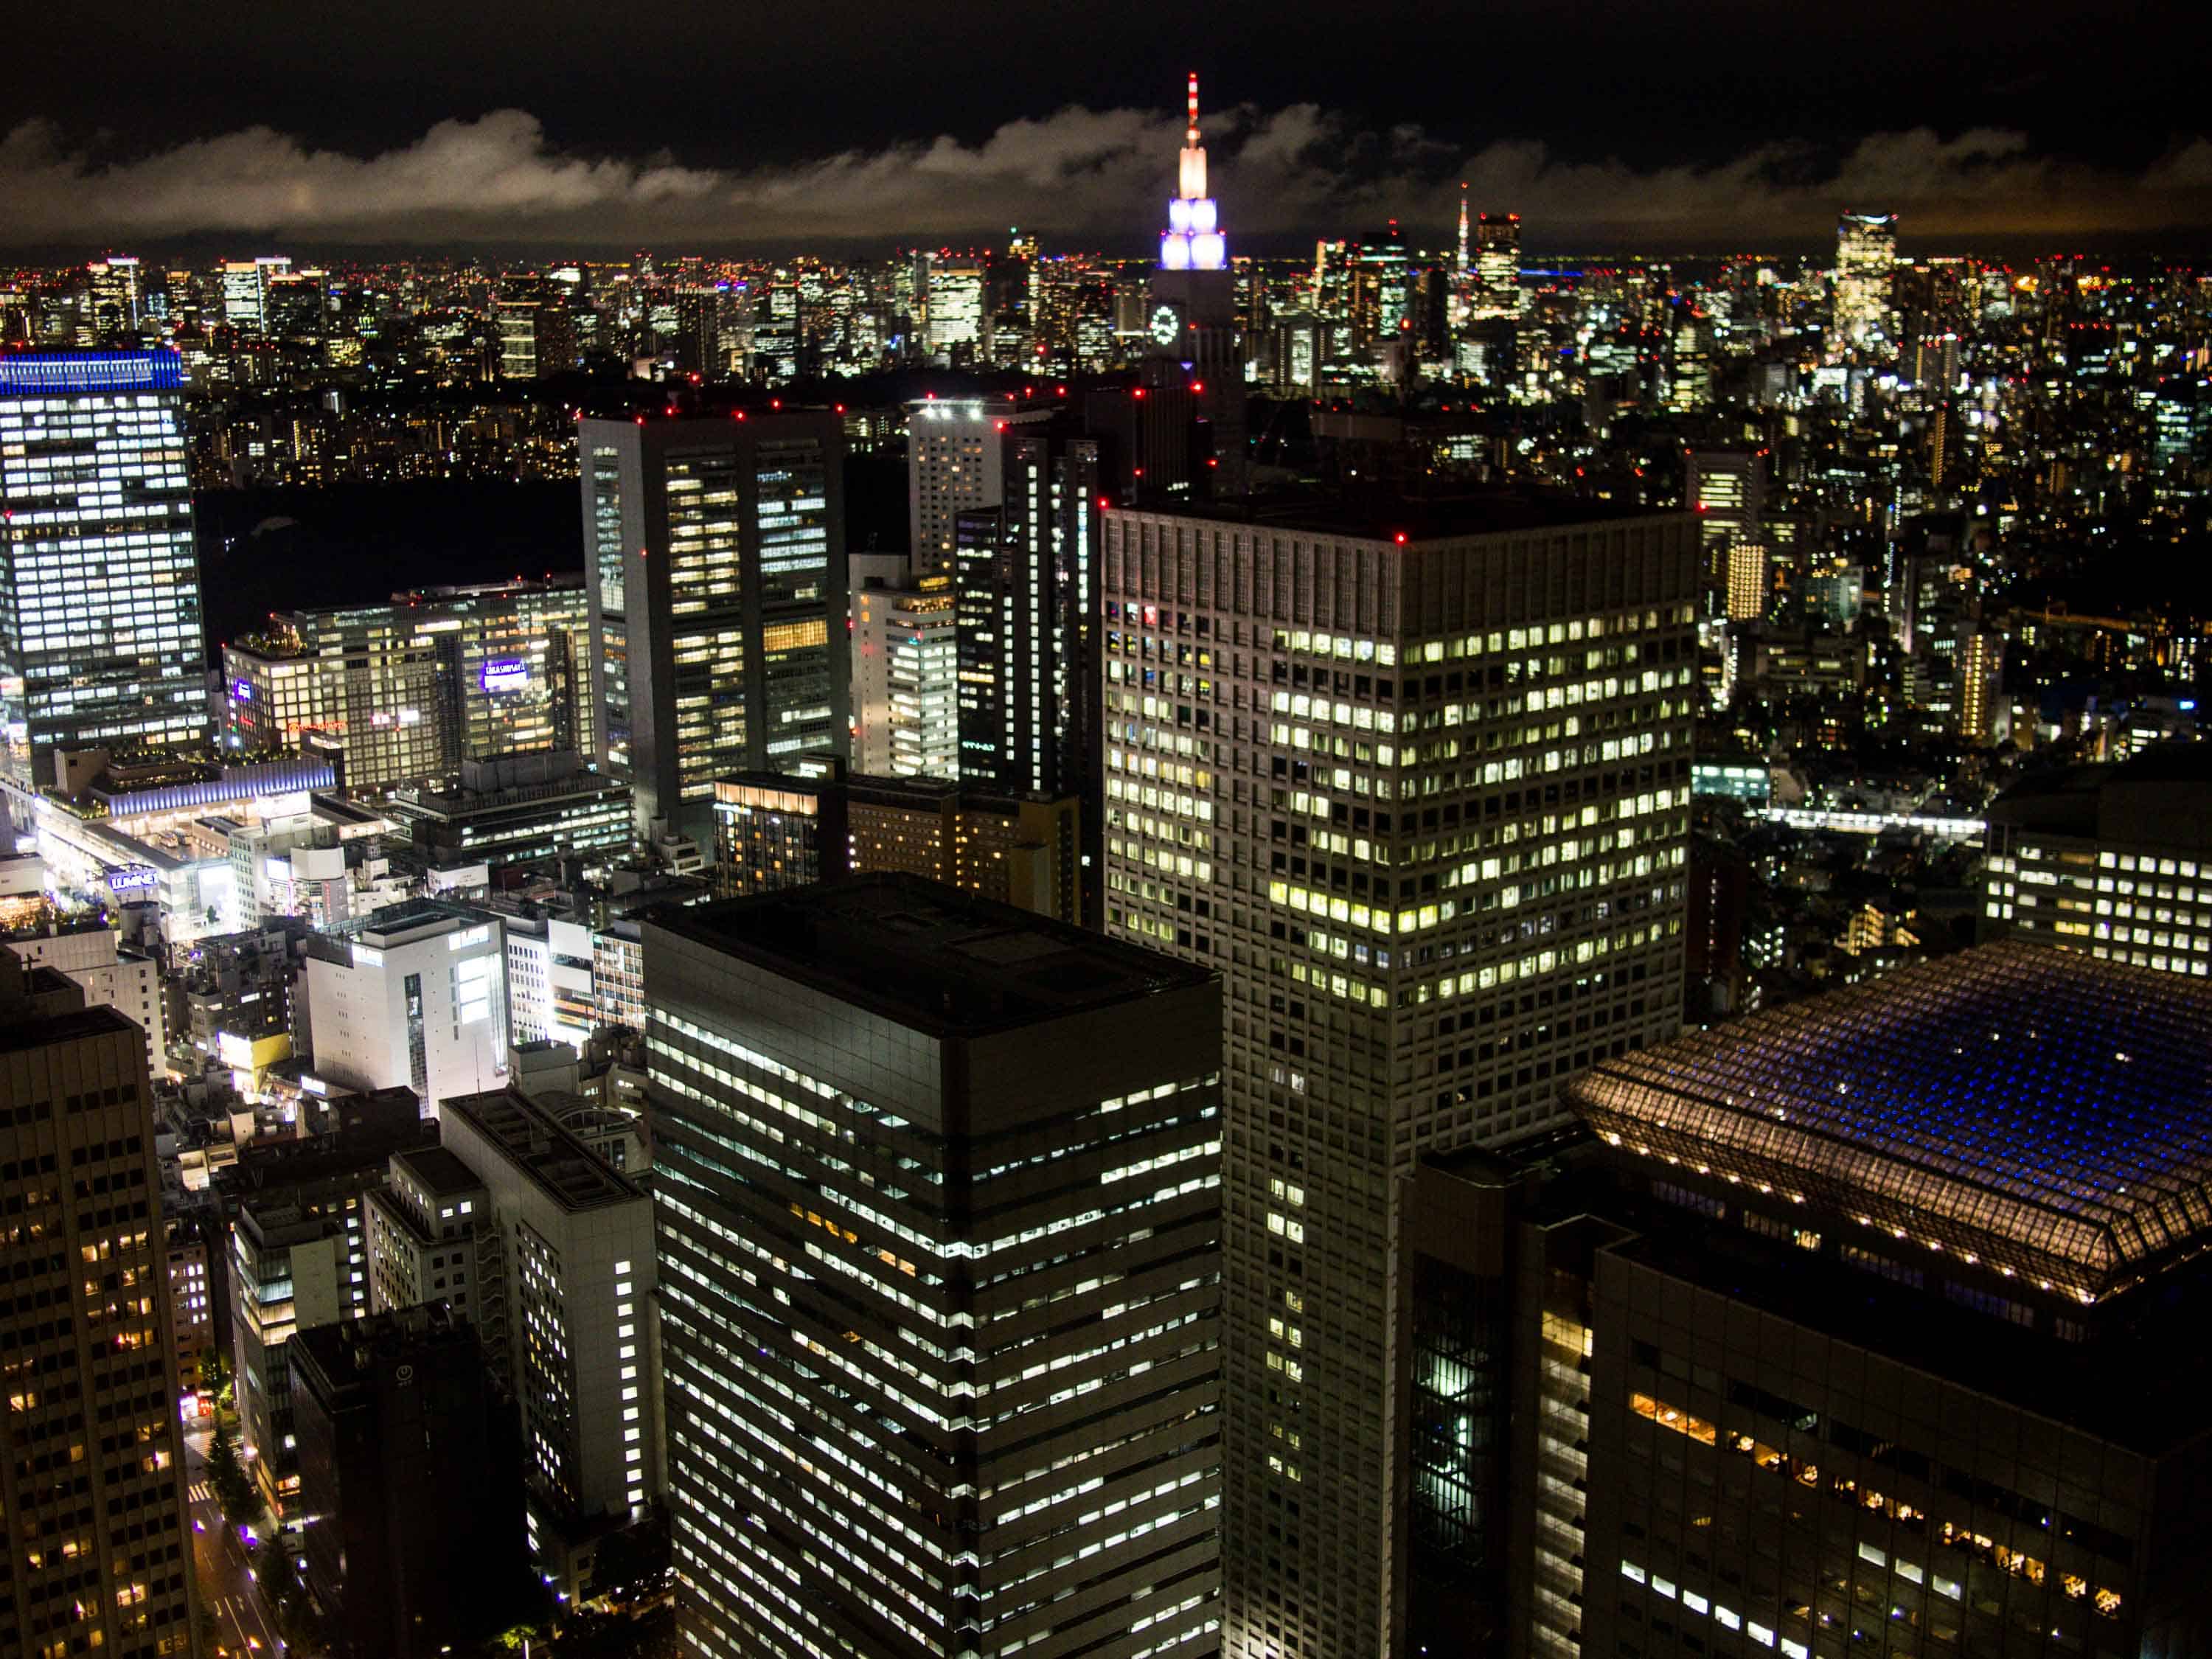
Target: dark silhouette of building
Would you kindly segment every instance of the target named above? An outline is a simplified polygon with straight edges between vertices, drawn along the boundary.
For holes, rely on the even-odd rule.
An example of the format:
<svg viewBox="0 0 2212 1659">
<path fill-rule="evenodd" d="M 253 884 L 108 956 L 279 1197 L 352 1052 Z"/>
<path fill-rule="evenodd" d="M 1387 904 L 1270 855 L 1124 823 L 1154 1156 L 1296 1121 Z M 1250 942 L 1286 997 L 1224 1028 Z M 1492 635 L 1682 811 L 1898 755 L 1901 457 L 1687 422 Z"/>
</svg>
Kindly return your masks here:
<svg viewBox="0 0 2212 1659">
<path fill-rule="evenodd" d="M 514 1407 L 489 1378 L 475 1328 L 438 1303 L 301 1332 L 291 1344 L 307 1583 L 337 1659 L 427 1659 L 451 1644 L 494 1634 L 530 1609 L 532 1584 L 526 1562 L 520 1452 Z"/>
</svg>

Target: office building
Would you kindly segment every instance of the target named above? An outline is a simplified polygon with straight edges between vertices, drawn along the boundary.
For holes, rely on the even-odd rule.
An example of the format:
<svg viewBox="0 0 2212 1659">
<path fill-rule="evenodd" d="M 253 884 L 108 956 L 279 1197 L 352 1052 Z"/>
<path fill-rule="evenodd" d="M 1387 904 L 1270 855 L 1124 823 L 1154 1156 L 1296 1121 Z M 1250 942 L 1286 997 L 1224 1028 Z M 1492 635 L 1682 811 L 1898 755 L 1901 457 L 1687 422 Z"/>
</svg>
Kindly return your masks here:
<svg viewBox="0 0 2212 1659">
<path fill-rule="evenodd" d="M 359 1187 L 341 1194 L 320 1185 L 307 1194 L 286 1190 L 243 1200 L 233 1221 L 230 1273 L 234 1386 L 243 1450 L 264 1499 L 279 1516 L 291 1512 L 300 1493 L 289 1343 L 299 1330 L 359 1317 L 370 1308 L 365 1227 Z"/>
<path fill-rule="evenodd" d="M 434 1659 L 459 1644 L 490 1638 L 511 1626 L 531 1607 L 520 1498 L 520 1475 L 513 1406 L 500 1395 L 471 1325 L 435 1304 L 301 1332 L 295 1342 L 297 1410 L 307 1583 L 338 1659 Z"/>
<path fill-rule="evenodd" d="M 704 841 L 711 828 L 713 780 L 742 769 L 795 770 L 846 752 L 850 684 L 842 495 L 843 426 L 835 413 L 753 410 L 727 416 L 580 421 L 581 496 L 591 599 L 593 706 L 604 769 L 632 784 L 640 830 L 658 821 Z"/>
<path fill-rule="evenodd" d="M 450 676 L 435 643 L 416 635 L 409 617 L 381 610 L 362 617 L 357 627 L 325 633 L 307 618 L 273 616 L 269 631 L 223 645 L 224 744 L 232 750 L 252 756 L 301 755 L 327 762 L 348 788 L 374 792 L 409 781 L 441 775 L 454 763 L 452 732 L 442 714 L 451 699 Z"/>
<path fill-rule="evenodd" d="M 647 922 L 650 1059 L 678 1629 L 702 1656 L 1209 1651 L 1218 1620 L 1218 984 L 1204 970 L 908 878 L 873 878 L 675 913 Z"/>
<path fill-rule="evenodd" d="M 1978 745 L 1990 743 L 2002 689 L 2006 641 L 2003 633 L 1984 629 L 1977 624 L 1964 630 L 1955 647 L 1956 678 L 1954 696 L 1958 736 L 1966 743 Z"/>
<path fill-rule="evenodd" d="M 1758 622 L 1765 618 L 1770 587 L 1768 549 L 1756 542 L 1741 541 L 1729 547 L 1727 552 L 1726 616 L 1730 622 Z"/>
<path fill-rule="evenodd" d="M 201 599 L 189 487 L 182 362 L 173 350 L 10 354 L 0 357 L 0 512 L 4 512 L 4 623 L 0 623 L 0 714 L 7 746 L 0 764 L 11 781 L 33 788 L 52 783 L 57 750 L 199 744 L 208 736 Z"/>
<path fill-rule="evenodd" d="M 2178 741 L 2153 746 L 2119 763 L 2070 767 L 2025 778 L 2002 793 L 1988 808 L 1982 931 L 1984 939 L 2009 935 L 2113 961 L 2197 977 L 2212 976 L 2212 745 Z"/>
<path fill-rule="evenodd" d="M 591 928 L 586 923 L 558 915 L 501 915 L 506 940 L 508 1013 L 513 1045 L 548 1042 L 562 1043 L 580 1053 L 599 1025 Z"/>
<path fill-rule="evenodd" d="M 1001 500 L 988 507 L 964 511 L 956 520 L 956 579 L 959 632 L 959 776 L 967 782 L 998 791 L 1097 799 L 1095 724 L 1097 659 L 1096 559 L 1107 452 L 1100 440 L 1046 424 L 1009 429 L 1000 442 Z"/>
<path fill-rule="evenodd" d="M 1003 407 L 979 401 L 928 399 L 908 404 L 909 544 L 911 565 L 917 575 L 952 574 L 957 518 L 962 511 L 1000 506 L 1005 500 L 1004 450 L 999 434 L 1050 420 L 1053 411 Z"/>
<path fill-rule="evenodd" d="M 367 1314 L 371 1300 L 366 1196 L 382 1184 L 393 1152 L 435 1143 L 435 1125 L 422 1121 L 416 1095 L 404 1088 L 356 1096 L 331 1090 L 308 1073 L 296 1094 L 323 1127 L 313 1138 L 249 1144 L 208 1183 L 233 1219 L 227 1292 L 233 1376 L 243 1455 L 264 1498 L 282 1515 L 291 1513 L 299 1500 L 289 1345 L 295 1330 Z"/>
<path fill-rule="evenodd" d="M 2203 1473 L 2207 1202 L 2202 1045 L 2212 993 L 2172 976 L 2017 943 L 1997 944 L 1600 1065 L 1569 1086 L 1575 1106 L 1600 1136 L 1620 1194 L 1579 1276 L 1554 1261 L 1541 1318 L 1561 1388 L 1586 1388 L 1588 1412 L 1545 1413 L 1533 1474 L 1579 1477 L 1584 1524 L 1558 1534 L 1547 1583 L 1580 1597 L 1580 1652 L 1883 1653 L 2186 1653 L 2212 1636 L 2212 1598 L 2193 1546 Z M 1510 1652 L 1577 1652 L 1538 1642 Z"/>
<path fill-rule="evenodd" d="M 986 335 L 984 262 L 978 258 L 926 254 L 921 257 L 927 262 L 926 294 L 926 337 L 931 357 L 949 363 L 969 362 L 981 351 Z"/>
<path fill-rule="evenodd" d="M 495 318 L 500 345 L 500 374 L 504 380 L 535 380 L 574 369 L 577 359 L 574 326 L 564 301 L 550 291 L 550 285 L 535 280 L 510 283 L 510 291 L 496 301 Z"/>
<path fill-rule="evenodd" d="M 940 781 L 856 777 L 792 781 L 771 775 L 742 775 L 718 782 L 715 890 L 722 896 L 740 896 L 864 874 L 902 873 L 919 876 L 1037 915 L 1077 923 L 1084 915 L 1081 848 L 1085 842 L 1082 807 L 1077 798 L 1005 795 Z"/>
<path fill-rule="evenodd" d="M 84 322 L 80 331 L 78 345 L 88 348 L 136 346 L 138 339 L 143 299 L 141 290 L 141 261 L 135 256 L 109 254 L 88 264 Z"/>
<path fill-rule="evenodd" d="M 179 1377 L 152 1103 L 141 1032 L 115 1009 L 87 1007 L 81 990 L 53 969 L 32 968 L 0 949 L 0 1041 L 9 1061 L 0 1078 L 0 1230 L 10 1275 L 0 1333 L 9 1410 L 0 1415 L 0 1510 L 8 1522 L 0 1548 L 0 1650 L 12 1656 L 104 1654 L 120 1659 L 179 1659 L 196 1651 L 191 1542 L 177 1404 Z"/>
<path fill-rule="evenodd" d="M 849 872 L 849 838 L 845 820 L 845 790 L 823 787 L 823 781 L 793 779 L 778 775 L 742 775 L 717 781 L 715 791 L 715 854 L 714 888 L 718 897 L 739 897 L 838 878 Z"/>
<path fill-rule="evenodd" d="M 632 792 L 629 785 L 586 769 L 572 750 L 543 750 L 461 762 L 456 775 L 439 785 L 400 786 L 382 803 L 386 815 L 428 861 L 440 864 L 481 860 L 494 870 L 513 864 L 534 864 L 568 854 L 611 860 L 628 853 L 633 836 Z"/>
<path fill-rule="evenodd" d="M 1703 580 L 1716 611 L 1724 615 L 1732 576 L 1731 550 L 1741 543 L 1763 544 L 1767 459 L 1764 450 L 1692 448 L 1686 453 L 1684 498 L 1697 519 L 1705 556 Z"/>
<path fill-rule="evenodd" d="M 391 610 L 404 615 L 416 635 L 436 643 L 447 670 L 447 703 L 442 715 L 451 725 L 456 761 L 526 752 L 570 750 L 592 753 L 594 708 L 589 695 L 589 601 L 583 585 L 571 578 L 422 588 L 393 595 Z M 342 629 L 367 608 L 325 614 Z"/>
<path fill-rule="evenodd" d="M 52 966 L 80 988 L 89 1007 L 114 1006 L 143 1032 L 150 1075 L 169 1076 L 164 990 L 159 963 L 137 950 L 123 950 L 119 934 L 105 922 L 65 924 L 50 921 L 42 925 L 0 932 L 0 941 L 28 967 Z"/>
<path fill-rule="evenodd" d="M 476 1248 L 479 1232 L 492 1218 L 488 1190 L 473 1170 L 444 1145 L 425 1145 L 393 1152 L 382 1185 L 364 1194 L 364 1235 L 367 1242 L 368 1314 L 376 1314 L 440 1303 L 465 1318 L 478 1318 L 486 1298 Z"/>
<path fill-rule="evenodd" d="M 173 1218 L 167 1224 L 167 1292 L 179 1389 L 191 1389 L 201 1381 L 204 1362 L 216 1351 L 215 1312 L 210 1285 L 209 1248 L 197 1224 Z"/>
<path fill-rule="evenodd" d="M 1373 515 L 1323 501 L 1211 514 L 1109 511 L 1103 550 L 1106 924 L 1109 933 L 1217 967 L 1226 977 L 1227 1290 L 1225 1654 L 1334 1659 L 1392 1651 L 1402 1626 L 1385 1498 L 1402 1476 L 1380 1407 L 1395 1362 L 1385 1247 L 1392 1177 L 1426 1153 L 1496 1141 L 1560 1122 L 1556 1082 L 1601 1058 L 1672 1035 L 1679 1017 L 1695 656 L 1696 528 L 1686 515 L 1596 518 L 1578 503 L 1480 500 L 1401 504 Z M 1297 1481 L 1273 1465 L 1287 1437 L 1299 1443 Z"/>
<path fill-rule="evenodd" d="M 1832 362 L 1848 352 L 1875 352 L 1886 356 L 1894 354 L 1890 312 L 1896 262 L 1897 216 L 1844 213 L 1839 216 L 1829 354 Z"/>
<path fill-rule="evenodd" d="M 541 1572 L 563 1583 L 574 1578 L 569 1559 L 595 1533 L 636 1521 L 665 1489 L 660 1393 L 651 1308 L 656 1284 L 653 1203 L 642 1189 L 592 1149 L 556 1115 L 562 1096 L 536 1101 L 513 1089 L 448 1100 L 441 1121 L 443 1149 L 482 1182 L 489 1208 L 475 1243 L 473 1319 L 480 1326 L 491 1369 L 520 1406 L 532 1551 Z"/>
<path fill-rule="evenodd" d="M 401 1085 L 413 1090 L 429 1117 L 447 1096 L 475 1093 L 503 1083 L 507 1071 L 507 1018 L 503 933 L 496 918 L 459 906 L 422 900 L 387 908 L 308 939 L 305 975 L 314 1075 L 330 1087 L 366 1091 Z"/>
<path fill-rule="evenodd" d="M 467 760 L 528 752 L 589 750 L 594 731 L 588 689 L 589 628 L 585 593 L 576 586 L 518 582 L 426 589 L 396 595 L 389 603 L 276 614 L 263 634 L 224 646 L 224 742 L 245 753 L 299 752 L 328 759 L 352 789 L 382 789 L 401 782 L 441 777 Z"/>
<path fill-rule="evenodd" d="M 956 779 L 960 772 L 959 713 L 960 656 L 952 582 L 942 575 L 857 588 L 852 594 L 853 769 L 866 775 Z"/>
<path fill-rule="evenodd" d="M 1522 298 L 1519 283 L 1521 226 L 1519 215 L 1484 213 L 1480 216 L 1473 261 L 1473 301 L 1469 316 L 1475 320 L 1515 319 L 1521 314 Z"/>
<path fill-rule="evenodd" d="M 256 338 L 266 333 L 270 309 L 268 300 L 270 283 L 289 273 L 292 263 L 289 256 L 261 256 L 251 260 L 224 261 L 218 269 L 222 320 L 245 336 Z"/>
<path fill-rule="evenodd" d="M 1246 394 L 1233 272 L 1216 201 L 1208 192 L 1207 160 L 1200 126 L 1198 81 L 1194 72 L 1188 79 L 1186 139 L 1178 156 L 1177 195 L 1167 204 L 1168 224 L 1160 235 L 1158 264 L 1150 276 L 1145 332 L 1146 384 L 1188 386 L 1212 433 L 1213 492 L 1234 496 L 1245 489 L 1248 463 Z"/>
</svg>

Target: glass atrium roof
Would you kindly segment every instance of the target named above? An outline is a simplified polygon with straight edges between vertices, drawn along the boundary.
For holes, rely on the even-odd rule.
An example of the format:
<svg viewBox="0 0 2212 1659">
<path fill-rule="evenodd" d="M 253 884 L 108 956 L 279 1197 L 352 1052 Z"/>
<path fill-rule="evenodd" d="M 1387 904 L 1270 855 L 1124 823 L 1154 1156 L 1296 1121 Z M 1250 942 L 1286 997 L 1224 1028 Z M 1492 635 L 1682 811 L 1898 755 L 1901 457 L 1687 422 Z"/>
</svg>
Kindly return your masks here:
<svg viewBox="0 0 2212 1659">
<path fill-rule="evenodd" d="M 2212 983 L 2031 945 L 2002 942 L 1600 1064 L 1572 1085 L 1571 1097 L 1595 1128 L 1618 1143 L 1850 1214 L 1917 1244 L 2016 1271 L 2091 1300 L 2143 1275 L 2148 1264 L 2212 1230 Z"/>
</svg>

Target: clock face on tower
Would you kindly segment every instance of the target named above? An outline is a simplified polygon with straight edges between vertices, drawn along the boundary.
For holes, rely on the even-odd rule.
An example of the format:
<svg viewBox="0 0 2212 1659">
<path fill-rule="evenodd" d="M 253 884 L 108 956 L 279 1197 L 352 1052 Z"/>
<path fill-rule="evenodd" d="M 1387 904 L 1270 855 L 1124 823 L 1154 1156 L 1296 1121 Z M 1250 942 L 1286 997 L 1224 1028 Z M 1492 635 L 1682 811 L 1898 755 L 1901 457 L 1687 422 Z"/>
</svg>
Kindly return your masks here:
<svg viewBox="0 0 2212 1659">
<path fill-rule="evenodd" d="M 1172 346 L 1180 337 L 1182 331 L 1182 319 L 1176 307 L 1170 305 L 1163 304 L 1155 308 L 1150 319 L 1149 331 L 1155 343 L 1163 347 Z"/>
</svg>

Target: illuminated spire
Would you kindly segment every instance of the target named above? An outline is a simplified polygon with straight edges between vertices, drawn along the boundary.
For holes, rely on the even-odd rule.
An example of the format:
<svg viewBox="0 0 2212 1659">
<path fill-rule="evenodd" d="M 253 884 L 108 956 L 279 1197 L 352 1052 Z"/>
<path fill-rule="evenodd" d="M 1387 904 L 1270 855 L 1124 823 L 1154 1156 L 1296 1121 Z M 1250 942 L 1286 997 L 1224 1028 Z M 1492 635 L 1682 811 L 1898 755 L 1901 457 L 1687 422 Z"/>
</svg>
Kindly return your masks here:
<svg viewBox="0 0 2212 1659">
<path fill-rule="evenodd" d="M 1178 193 L 1169 204 L 1168 228 L 1162 233 L 1160 264 L 1166 270 L 1218 270 L 1226 268 L 1225 240 L 1218 228 L 1216 204 L 1207 192 L 1207 165 L 1199 123 L 1198 76 L 1194 70 L 1188 79 L 1186 143 L 1179 155 Z"/>
<path fill-rule="evenodd" d="M 1469 271 L 1469 215 L 1467 182 L 1462 181 L 1458 215 L 1457 231 L 1457 270 L 1463 277 Z"/>
</svg>

